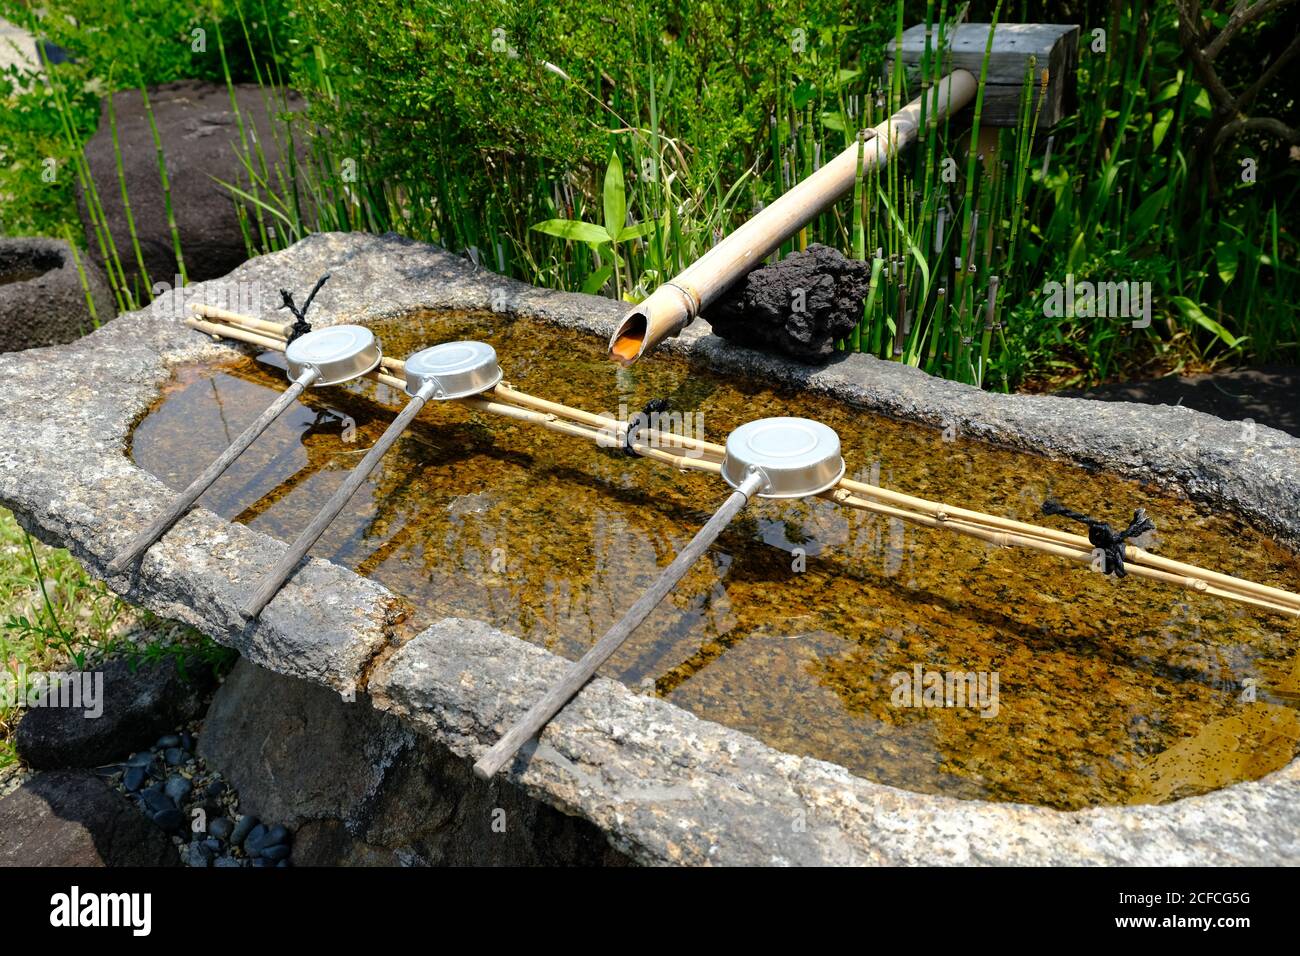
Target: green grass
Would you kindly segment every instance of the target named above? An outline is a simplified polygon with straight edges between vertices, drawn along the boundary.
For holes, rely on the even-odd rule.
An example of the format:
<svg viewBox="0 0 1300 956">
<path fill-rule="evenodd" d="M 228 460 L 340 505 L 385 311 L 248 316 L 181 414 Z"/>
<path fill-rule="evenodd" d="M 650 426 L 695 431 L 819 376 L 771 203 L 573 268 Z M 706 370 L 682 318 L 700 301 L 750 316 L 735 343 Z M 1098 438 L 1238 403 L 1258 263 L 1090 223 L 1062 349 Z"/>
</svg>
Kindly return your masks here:
<svg viewBox="0 0 1300 956">
<path fill-rule="evenodd" d="M 20 671 L 53 671 L 85 668 L 108 656 L 124 656 L 145 666 L 164 657 L 174 657 L 182 666 L 226 668 L 235 654 L 186 626 L 161 621 L 148 612 L 133 608 L 91 577 L 68 551 L 48 547 L 32 539 L 19 525 L 11 513 L 0 508 L 0 670 L 16 679 Z M 14 762 L 13 732 L 22 710 L 0 706 L 0 769 Z"/>
</svg>

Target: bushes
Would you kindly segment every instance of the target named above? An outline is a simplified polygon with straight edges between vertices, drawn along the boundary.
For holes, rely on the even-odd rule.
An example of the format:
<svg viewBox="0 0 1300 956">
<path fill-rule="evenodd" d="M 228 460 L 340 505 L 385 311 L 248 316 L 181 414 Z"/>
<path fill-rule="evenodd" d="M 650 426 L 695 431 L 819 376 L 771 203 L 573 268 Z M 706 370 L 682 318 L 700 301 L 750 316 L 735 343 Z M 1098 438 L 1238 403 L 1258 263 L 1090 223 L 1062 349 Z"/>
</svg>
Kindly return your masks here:
<svg viewBox="0 0 1300 956">
<path fill-rule="evenodd" d="M 45 185 L 37 173 L 50 155 L 68 157 L 95 121 L 96 96 L 108 87 L 192 77 L 223 80 L 222 51 L 233 81 L 288 77 L 311 100 L 315 158 L 306 170 L 264 170 L 253 156 L 242 183 L 265 223 L 249 223 L 250 252 L 275 248 L 316 229 L 392 230 L 464 251 L 491 268 L 541 285 L 642 295 L 708 249 L 716 239 L 844 146 L 853 129 L 878 123 L 898 100 L 880 69 L 884 46 L 899 26 L 957 12 L 956 2 L 635 0 L 625 3 L 523 0 L 214 0 L 213 6 L 174 6 L 161 0 L 54 0 L 40 23 L 79 60 L 56 68 L 68 96 L 66 131 L 48 117 L 48 92 L 33 87 L 0 120 L 8 163 L 0 171 L 0 191 L 18 194 L 0 229 L 26 226 L 60 235 L 71 226 L 71 176 Z M 1013 19 L 1081 23 L 1079 112 L 1054 131 L 1050 163 L 1044 163 L 1045 129 L 1030 146 L 1004 133 L 1002 156 L 1026 171 L 1023 204 L 1013 178 L 968 163 L 969 141 L 957 124 L 937 137 L 936 157 L 956 160 L 957 182 L 940 182 L 935 166 L 911 159 L 862 185 L 860 205 L 842 202 L 786 248 L 817 240 L 871 258 L 881 248 L 883 282 L 849 347 L 912 362 L 938 375 L 1000 387 L 1172 370 L 1250 354 L 1267 361 L 1298 358 L 1294 218 L 1300 172 L 1278 137 L 1258 128 L 1223 143 L 1214 157 L 1200 146 L 1223 116 L 1186 62 L 1175 4 L 1093 1 L 1017 5 Z M 1149 327 L 1045 316 L 1039 290 L 1066 276 L 1154 283 L 1157 320 Z M 1295 11 L 1250 23 L 1214 63 L 1228 88 L 1246 90 L 1263 69 L 1256 55 L 1278 57 L 1294 35 Z M 534 228 L 548 219 L 602 223 L 602 187 L 612 154 L 619 158 L 636 238 L 619 244 L 567 240 Z M 981 208 L 979 274 L 957 277 L 952 247 L 935 254 L 934 212 L 943 205 L 954 224 Z M 1299 105 L 1277 82 L 1263 87 L 1250 109 L 1296 126 Z M 983 328 L 994 274 L 1002 327 Z M 898 313 L 898 282 L 908 283 L 910 322 Z M 973 3 L 970 19 L 990 20 L 995 4 Z M 1211 10 L 1202 27 L 1221 30 L 1228 14 Z M 1255 183 L 1241 181 L 1240 161 L 1256 163 Z M 206 29 L 207 53 L 194 51 L 195 29 Z M 1097 28 L 1105 31 L 1105 50 L 1091 50 Z M 20 0 L 0 0 L 0 10 L 17 10 Z"/>
</svg>

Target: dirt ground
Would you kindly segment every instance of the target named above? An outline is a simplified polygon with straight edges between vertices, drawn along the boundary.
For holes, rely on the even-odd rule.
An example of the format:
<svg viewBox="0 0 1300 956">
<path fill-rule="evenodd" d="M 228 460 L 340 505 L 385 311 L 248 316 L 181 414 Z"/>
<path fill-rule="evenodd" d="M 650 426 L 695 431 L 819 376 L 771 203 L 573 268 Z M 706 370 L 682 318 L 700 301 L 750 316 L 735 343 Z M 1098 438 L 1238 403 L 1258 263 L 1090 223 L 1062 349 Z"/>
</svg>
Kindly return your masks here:
<svg viewBox="0 0 1300 956">
<path fill-rule="evenodd" d="M 1267 425 L 1300 437 L 1300 368 L 1284 366 L 1263 366 L 1192 376 L 1171 376 L 1155 380 L 1110 384 L 1086 390 L 1064 390 L 1057 394 L 1108 401 L 1127 401 L 1150 404 L 1182 405 L 1232 421 L 1249 418 L 1260 424 Z"/>
</svg>

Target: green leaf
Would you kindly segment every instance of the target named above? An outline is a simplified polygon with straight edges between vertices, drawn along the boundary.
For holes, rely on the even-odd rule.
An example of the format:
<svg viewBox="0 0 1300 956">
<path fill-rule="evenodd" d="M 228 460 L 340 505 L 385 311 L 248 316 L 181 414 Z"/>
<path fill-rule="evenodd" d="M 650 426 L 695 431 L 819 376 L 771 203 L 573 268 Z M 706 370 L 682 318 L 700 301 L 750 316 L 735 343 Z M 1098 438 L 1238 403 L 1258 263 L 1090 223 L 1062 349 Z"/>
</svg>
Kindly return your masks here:
<svg viewBox="0 0 1300 956">
<path fill-rule="evenodd" d="M 817 93 L 816 86 L 810 81 L 804 78 L 795 88 L 791 96 L 792 103 L 797 110 L 802 110 L 816 97 Z"/>
<path fill-rule="evenodd" d="M 844 132 L 847 127 L 843 115 L 837 112 L 823 112 L 821 115 L 821 121 L 823 126 L 828 129 Z"/>
<path fill-rule="evenodd" d="M 617 152 L 612 152 L 609 165 L 606 172 L 603 191 L 604 224 L 609 240 L 617 242 L 624 227 L 626 219 L 626 200 L 623 170 Z"/>
<path fill-rule="evenodd" d="M 1160 112 L 1153 126 L 1153 147 L 1158 150 L 1171 125 L 1175 112 L 1171 109 L 1165 109 Z"/>
<path fill-rule="evenodd" d="M 631 226 L 626 227 L 618 234 L 618 241 L 624 241 L 632 239 L 640 238 L 655 232 L 659 224 L 651 220 Z"/>
<path fill-rule="evenodd" d="M 1235 277 L 1238 266 L 1238 250 L 1235 243 L 1220 241 L 1216 246 L 1215 253 L 1218 275 L 1225 286 L 1229 285 Z"/>
<path fill-rule="evenodd" d="M 1167 194 L 1167 186 L 1162 186 L 1140 204 L 1130 219 L 1129 226 L 1135 237 L 1139 239 L 1143 238 L 1143 234 L 1149 230 L 1164 207 Z"/>
<path fill-rule="evenodd" d="M 611 239 L 605 229 L 596 225 L 580 221 L 560 219 L 552 219 L 536 224 L 530 228 L 536 231 L 568 240 L 596 244 L 608 243 Z"/>
<path fill-rule="evenodd" d="M 904 224 L 890 202 L 883 189 L 877 187 L 878 195 L 890 215 L 895 227 L 906 242 L 910 253 L 916 261 L 922 276 L 922 288 L 919 301 L 923 303 L 928 299 L 931 279 L 929 269 L 923 252 L 913 241 Z"/>
<path fill-rule="evenodd" d="M 590 274 L 583 283 L 581 289 L 583 293 L 594 295 L 601 289 L 613 274 L 613 264 L 606 265 Z"/>
<path fill-rule="evenodd" d="M 1245 336 L 1238 337 L 1233 335 L 1219 323 L 1204 313 L 1199 305 L 1189 298 L 1182 296 L 1174 296 L 1171 300 L 1185 318 L 1212 333 L 1231 349 L 1236 349 L 1249 338 Z"/>
</svg>

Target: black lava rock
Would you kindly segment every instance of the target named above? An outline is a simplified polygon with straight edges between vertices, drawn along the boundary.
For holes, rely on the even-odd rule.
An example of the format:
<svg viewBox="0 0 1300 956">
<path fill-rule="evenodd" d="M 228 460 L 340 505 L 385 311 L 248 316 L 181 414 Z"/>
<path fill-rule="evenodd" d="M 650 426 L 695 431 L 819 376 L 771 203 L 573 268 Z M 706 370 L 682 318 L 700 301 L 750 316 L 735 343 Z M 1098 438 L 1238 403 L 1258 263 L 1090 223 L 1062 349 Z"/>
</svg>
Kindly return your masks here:
<svg viewBox="0 0 1300 956">
<path fill-rule="evenodd" d="M 154 663 L 142 663 L 133 670 L 126 659 L 110 660 L 96 668 L 103 675 L 102 714 L 95 719 L 86 719 L 82 709 L 63 707 L 39 707 L 26 709 L 18 725 L 14 743 L 21 758 L 34 769 L 98 766 L 115 761 L 143 741 L 156 739 L 163 731 L 201 715 L 208 689 L 215 681 L 209 668 L 187 667 L 188 681 L 182 679 L 173 658 Z M 148 751 L 133 755 L 128 765 L 149 766 L 155 759 Z"/>
<path fill-rule="evenodd" d="M 703 316 L 718 336 L 752 348 L 783 353 L 810 364 L 824 363 L 834 355 L 836 339 L 845 338 L 862 317 L 863 306 L 870 284 L 870 263 L 849 259 L 831 247 L 813 243 L 806 251 L 793 253 L 773 265 L 755 269 L 726 292 Z"/>
</svg>

